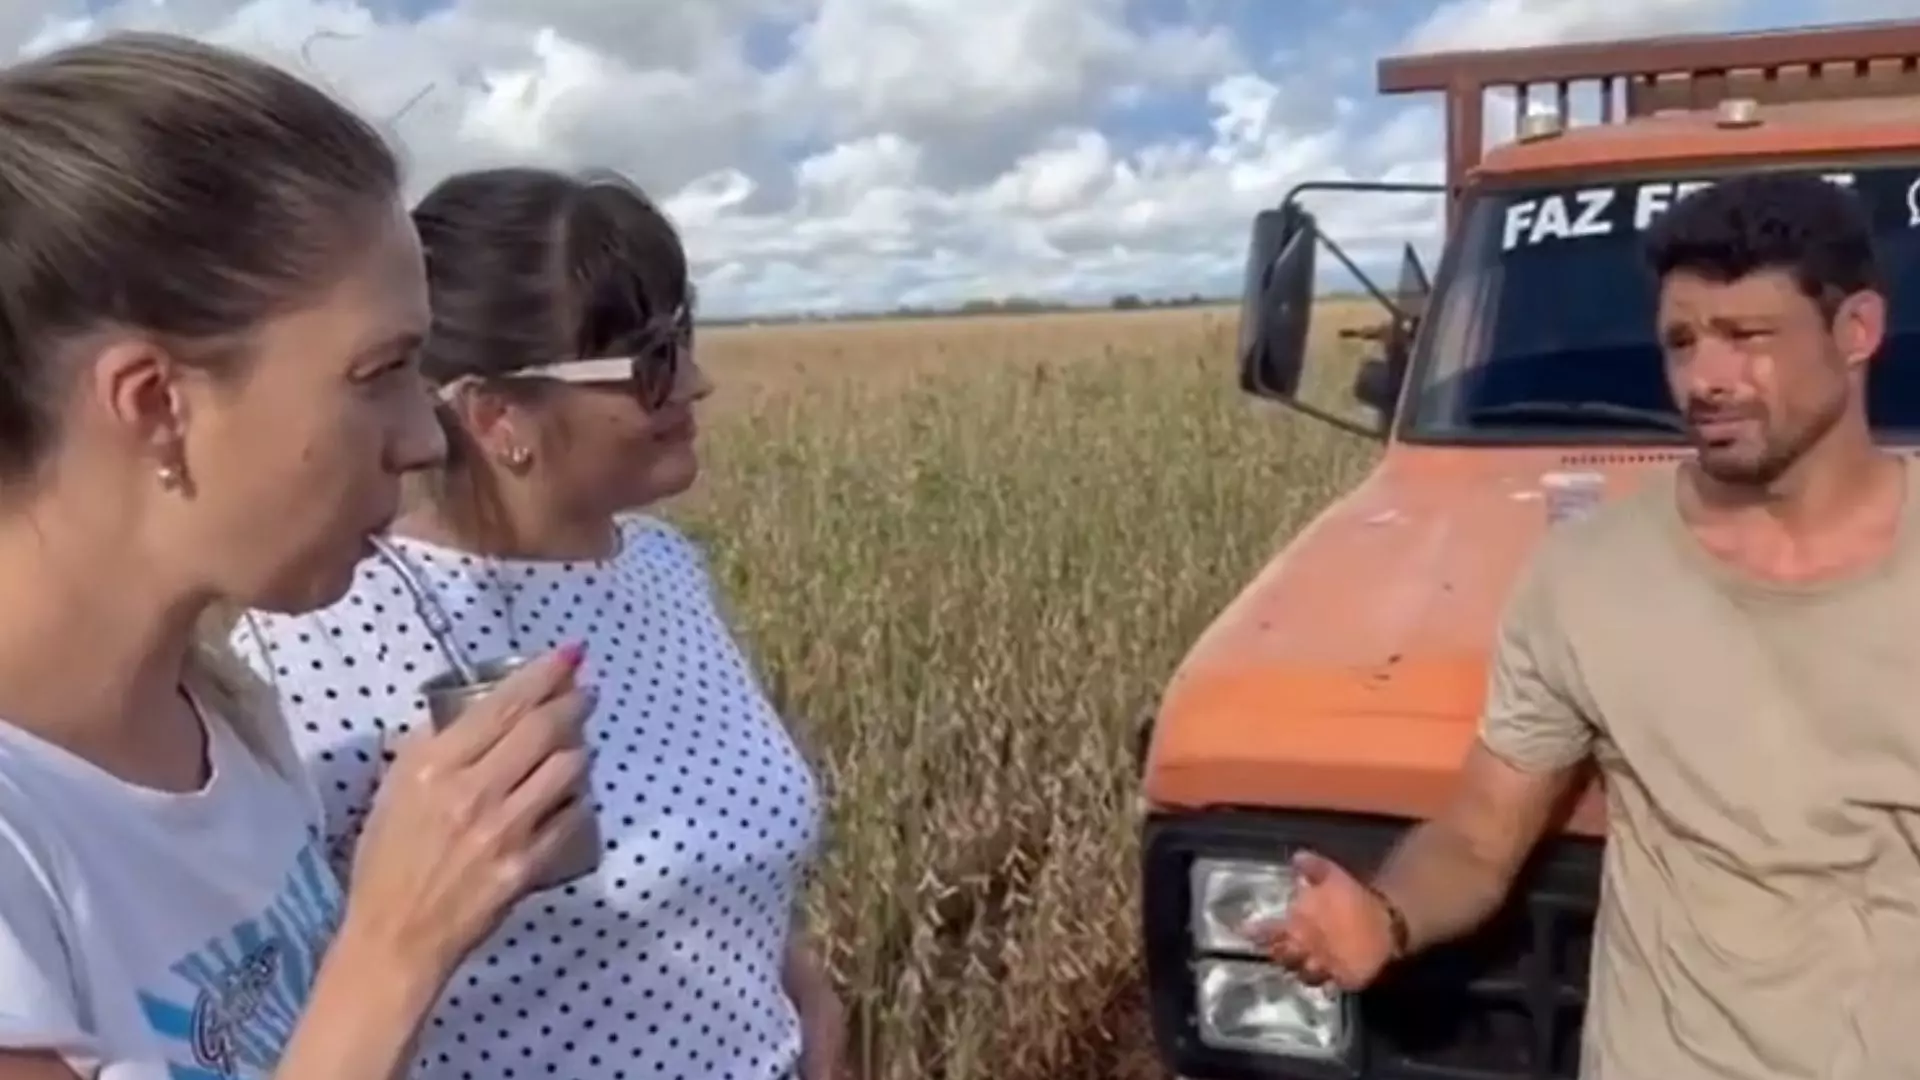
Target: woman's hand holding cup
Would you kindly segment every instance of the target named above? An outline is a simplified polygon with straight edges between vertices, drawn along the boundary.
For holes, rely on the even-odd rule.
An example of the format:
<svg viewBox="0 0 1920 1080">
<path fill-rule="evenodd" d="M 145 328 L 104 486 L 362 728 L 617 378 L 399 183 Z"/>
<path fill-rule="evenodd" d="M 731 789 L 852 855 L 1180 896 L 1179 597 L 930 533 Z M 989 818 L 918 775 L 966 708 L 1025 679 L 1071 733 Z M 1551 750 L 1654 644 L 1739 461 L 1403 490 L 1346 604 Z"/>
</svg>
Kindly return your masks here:
<svg viewBox="0 0 1920 1080">
<path fill-rule="evenodd" d="M 370 810 L 356 851 L 342 936 L 363 936 L 398 962 L 423 965 L 442 979 L 497 926 L 511 905 L 533 888 L 582 828 L 591 828 L 592 805 L 579 798 L 589 767 L 582 727 L 592 705 L 591 694 L 574 683 L 585 647 L 573 644 L 520 666 L 462 712 L 458 722 L 437 731 L 416 731 L 402 741 Z"/>
</svg>

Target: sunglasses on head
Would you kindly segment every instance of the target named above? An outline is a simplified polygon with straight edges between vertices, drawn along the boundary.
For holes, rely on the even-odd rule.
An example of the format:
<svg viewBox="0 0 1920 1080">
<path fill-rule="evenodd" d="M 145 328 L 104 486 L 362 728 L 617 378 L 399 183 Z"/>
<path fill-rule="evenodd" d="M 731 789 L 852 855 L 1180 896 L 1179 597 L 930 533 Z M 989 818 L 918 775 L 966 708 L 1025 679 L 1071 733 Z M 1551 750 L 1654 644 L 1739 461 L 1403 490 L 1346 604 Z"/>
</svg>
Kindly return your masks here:
<svg viewBox="0 0 1920 1080">
<path fill-rule="evenodd" d="M 577 385 L 622 386 L 631 392 L 646 408 L 656 409 L 665 405 L 671 397 L 680 371 L 691 351 L 693 323 L 684 307 L 673 312 L 664 333 L 656 333 L 638 350 L 629 354 L 564 360 L 521 368 L 492 380 L 484 380 L 478 376 L 461 376 L 440 387 L 439 396 L 449 400 L 467 386 L 484 381 L 507 381 L 543 379 Z"/>
</svg>

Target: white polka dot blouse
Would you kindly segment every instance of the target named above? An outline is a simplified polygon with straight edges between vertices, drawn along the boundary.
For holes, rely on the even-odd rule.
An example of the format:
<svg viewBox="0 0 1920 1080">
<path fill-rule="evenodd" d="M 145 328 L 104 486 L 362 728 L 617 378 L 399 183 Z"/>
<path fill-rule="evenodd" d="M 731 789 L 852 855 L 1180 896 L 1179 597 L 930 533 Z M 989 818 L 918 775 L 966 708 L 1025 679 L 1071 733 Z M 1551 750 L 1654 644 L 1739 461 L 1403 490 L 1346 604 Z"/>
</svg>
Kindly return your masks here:
<svg viewBox="0 0 1920 1080">
<path fill-rule="evenodd" d="M 606 850 L 595 874 L 525 898 L 451 981 L 422 1039 L 415 1076 L 421 1080 L 769 1080 L 789 1074 L 799 1054 L 799 1023 L 780 979 L 796 901 L 818 841 L 820 809 L 817 785 L 723 621 L 701 552 L 670 526 L 640 516 L 622 522 L 620 552 L 603 562 L 493 560 L 400 537 L 394 549 L 443 610 L 467 656 L 534 655 L 575 640 L 589 647 L 581 678 L 600 694 L 589 724 L 597 815 Z M 362 564 L 349 595 L 330 609 L 294 618 L 255 611 L 237 625 L 233 644 L 280 690 L 298 745 L 323 793 L 335 866 L 343 871 L 385 759 L 384 744 L 424 716 L 418 685 L 448 666 L 396 569 L 379 558 Z"/>
</svg>

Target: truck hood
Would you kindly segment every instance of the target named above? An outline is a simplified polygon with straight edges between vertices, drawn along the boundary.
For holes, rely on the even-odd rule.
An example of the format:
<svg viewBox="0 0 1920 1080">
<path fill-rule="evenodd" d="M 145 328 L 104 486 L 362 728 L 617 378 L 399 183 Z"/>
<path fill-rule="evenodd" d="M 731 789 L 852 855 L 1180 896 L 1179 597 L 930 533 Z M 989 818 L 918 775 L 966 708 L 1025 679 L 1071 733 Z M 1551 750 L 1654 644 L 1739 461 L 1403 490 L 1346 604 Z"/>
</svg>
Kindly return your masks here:
<svg viewBox="0 0 1920 1080">
<path fill-rule="evenodd" d="M 1147 798 L 1156 805 L 1186 807 L 1231 805 L 1318 809 L 1425 818 L 1438 808 L 1476 729 L 1492 641 L 1508 590 L 1548 525 L 1545 480 L 1551 473 L 1588 472 L 1606 477 L 1608 501 L 1632 491 L 1651 468 L 1668 467 L 1683 454 L 1396 447 L 1368 480 L 1313 521 L 1215 620 L 1171 680 L 1158 714 L 1147 774 Z M 1590 792 L 1572 824 L 1581 832 L 1599 828 L 1598 806 Z"/>
</svg>

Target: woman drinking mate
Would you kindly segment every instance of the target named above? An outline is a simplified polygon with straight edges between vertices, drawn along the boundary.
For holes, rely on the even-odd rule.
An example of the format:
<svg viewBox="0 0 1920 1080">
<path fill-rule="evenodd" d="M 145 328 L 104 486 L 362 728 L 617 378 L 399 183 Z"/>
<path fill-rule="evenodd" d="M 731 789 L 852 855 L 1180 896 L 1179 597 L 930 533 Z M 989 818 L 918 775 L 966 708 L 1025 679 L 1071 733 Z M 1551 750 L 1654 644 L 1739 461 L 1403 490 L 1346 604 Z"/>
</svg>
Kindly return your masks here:
<svg viewBox="0 0 1920 1080">
<path fill-rule="evenodd" d="M 576 650 L 549 653 L 475 707 L 459 727 L 402 745 L 368 814 L 345 898 L 319 849 L 320 812 L 271 697 L 195 630 L 216 606 L 299 613 L 343 596 L 367 542 L 397 512 L 401 472 L 437 460 L 444 447 L 413 359 L 429 321 L 424 270 L 393 155 L 372 129 L 315 89 L 270 66 L 178 38 L 125 36 L 69 48 L 0 72 L 0 631 L 0 1080 L 370 1080 L 403 1076 L 416 1031 L 454 967 L 583 824 L 566 800 L 585 769 Z"/>
<path fill-rule="evenodd" d="M 637 511 L 690 486 L 696 475 L 694 408 L 709 388 L 692 355 L 692 295 L 686 258 L 674 229 L 650 200 L 616 176 L 580 178 L 525 168 L 457 175 L 433 190 L 415 210 L 431 280 L 434 323 L 421 363 L 444 400 L 451 451 L 396 526 L 390 547 L 361 567 L 345 600 L 312 615 L 255 613 L 236 628 L 235 645 L 283 688 L 300 750 L 318 772 L 332 839 L 344 853 L 384 790 L 379 747 L 397 732 L 385 720 L 419 714 L 417 687 L 448 649 L 482 659 L 537 653 L 569 639 L 591 643 L 588 671 L 602 694 L 589 728 L 600 850 L 586 850 L 573 879 L 527 898 L 458 973 L 423 1042 L 416 1075 L 426 1080 L 514 1075 L 672 1080 L 829 1080 L 839 1059 L 840 1006 L 796 925 L 797 894 L 817 841 L 816 785 L 721 618 L 702 553 L 669 525 Z"/>
</svg>

